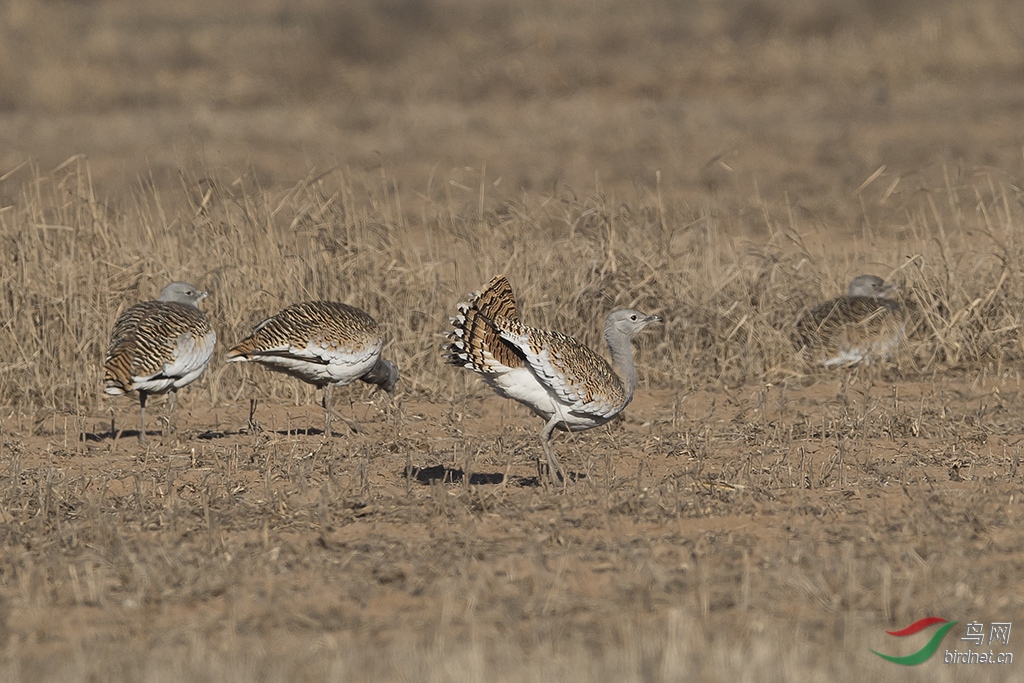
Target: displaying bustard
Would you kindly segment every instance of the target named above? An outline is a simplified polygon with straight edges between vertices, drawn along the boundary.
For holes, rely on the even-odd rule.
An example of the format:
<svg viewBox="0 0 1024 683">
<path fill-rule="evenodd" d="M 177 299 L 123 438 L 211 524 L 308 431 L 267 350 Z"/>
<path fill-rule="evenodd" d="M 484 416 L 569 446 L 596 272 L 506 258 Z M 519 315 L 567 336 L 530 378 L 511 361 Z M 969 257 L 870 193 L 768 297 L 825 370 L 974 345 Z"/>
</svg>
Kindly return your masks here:
<svg viewBox="0 0 1024 683">
<path fill-rule="evenodd" d="M 890 357 L 897 349 L 904 335 L 906 323 L 906 311 L 900 303 L 888 297 L 898 289 L 895 285 L 885 283 L 882 278 L 872 275 L 860 275 L 851 280 L 846 294 L 818 305 L 800 318 L 796 327 L 796 343 L 810 353 L 810 361 L 827 367 L 850 366 L 862 363 L 868 365 L 874 361 Z"/>
<path fill-rule="evenodd" d="M 559 333 L 526 326 L 519 319 L 512 289 L 504 276 L 495 276 L 483 291 L 471 295 L 469 301 L 458 304 L 458 314 L 450 318 L 453 328 L 449 333 L 444 355 L 448 363 L 472 369 L 501 396 L 519 401 L 547 421 L 540 435 L 551 480 L 556 485 L 566 477 L 549 444 L 553 430 L 579 431 L 605 424 L 629 404 L 636 388 L 637 378 L 631 339 L 648 325 L 661 321 L 660 317 L 635 310 L 619 310 L 609 314 L 603 334 L 621 378 L 603 358 L 574 338 Z"/>
<path fill-rule="evenodd" d="M 255 361 L 272 370 L 284 373 L 321 388 L 324 413 L 324 437 L 330 436 L 331 411 L 329 404 L 330 387 L 343 386 L 355 380 L 377 385 L 393 396 L 400 372 L 394 362 L 382 358 L 383 336 L 378 323 L 366 312 L 343 303 L 323 301 L 310 301 L 291 305 L 255 326 L 251 334 L 228 351 L 227 362 Z"/>
<path fill-rule="evenodd" d="M 146 443 L 145 418 L 146 399 L 149 395 L 172 392 L 171 411 L 173 416 L 177 390 L 198 378 L 210 362 L 217 337 L 207 318 L 197 305 L 208 294 L 185 282 L 174 282 L 163 288 L 158 299 L 139 303 L 131 307 L 116 320 L 104 364 L 105 393 L 115 395 L 137 391 L 139 396 L 141 423 L 139 435 L 140 442 Z"/>
</svg>

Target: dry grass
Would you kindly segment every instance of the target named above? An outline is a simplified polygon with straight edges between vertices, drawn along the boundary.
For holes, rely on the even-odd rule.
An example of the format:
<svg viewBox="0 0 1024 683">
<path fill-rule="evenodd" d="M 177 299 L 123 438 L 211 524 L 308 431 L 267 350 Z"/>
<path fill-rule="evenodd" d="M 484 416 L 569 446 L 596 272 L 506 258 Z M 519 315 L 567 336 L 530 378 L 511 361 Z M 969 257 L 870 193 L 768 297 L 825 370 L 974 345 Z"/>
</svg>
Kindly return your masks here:
<svg viewBox="0 0 1024 683">
<path fill-rule="evenodd" d="M 1016 668 L 925 665 L 905 671 L 867 652 L 901 647 L 882 633 L 929 613 L 960 620 L 1011 621 L 1024 605 L 1020 454 L 1024 204 L 1018 88 L 1024 57 L 1021 3 L 1010 0 L 583 2 L 431 0 L 165 3 L 17 0 L 0 8 L 0 619 L 0 681 L 339 681 L 1016 680 Z M 360 305 L 385 324 L 402 375 L 396 411 L 365 386 L 336 391 L 336 403 L 366 431 L 321 440 L 312 388 L 269 373 L 214 361 L 202 379 L 181 393 L 180 436 L 141 449 L 114 428 L 137 420 L 133 401 L 102 396 L 99 369 L 111 324 L 120 311 L 179 277 L 213 291 L 204 303 L 225 347 L 264 315 L 300 298 L 325 297 Z M 454 304 L 498 272 L 509 274 L 528 322 L 569 332 L 600 348 L 600 319 L 615 306 L 637 306 L 666 319 L 638 341 L 641 390 L 624 416 L 605 428 L 555 440 L 563 463 L 577 476 L 565 492 L 546 491 L 536 479 L 539 421 L 440 359 L 439 346 Z M 865 271 L 899 282 L 917 323 L 893 365 L 833 375 L 806 367 L 794 354 L 788 332 L 799 313 Z"/>
<path fill-rule="evenodd" d="M 1020 172 L 1017 85 L 1024 60 L 1023 7 L 1013 0 L 852 1 L 702 0 L 685 3 L 645 0 L 627 6 L 609 0 L 548 3 L 531 0 L 350 0 L 342 5 L 324 0 L 246 3 L 245 12 L 228 0 L 156 2 L 19 0 L 5 9 L 0 31 L 0 169 L 10 169 L 30 158 L 54 167 L 72 153 L 88 153 L 101 195 L 123 196 L 143 177 L 151 177 L 164 191 L 176 184 L 179 169 L 201 159 L 213 169 L 249 169 L 264 185 L 289 185 L 311 168 L 341 167 L 369 173 L 383 166 L 405 190 L 423 191 L 431 178 L 465 166 L 488 168 L 488 179 L 513 196 L 519 189 L 547 194 L 563 184 L 586 189 L 596 176 L 620 195 L 636 183 L 651 185 L 659 172 L 671 197 L 701 202 L 710 195 L 729 210 L 756 204 L 756 194 L 774 204 L 788 192 L 795 206 L 844 231 L 857 226 L 859 184 L 883 163 L 897 175 L 913 175 L 943 162 L 958 168 L 990 167 Z"/>
<path fill-rule="evenodd" d="M 744 210 L 764 226 L 730 224 L 717 208 L 666 204 L 655 190 L 620 199 L 601 193 L 495 200 L 484 183 L 474 187 L 450 177 L 444 203 L 413 199 L 415 213 L 385 177 L 353 178 L 337 172 L 306 180 L 283 192 L 262 190 L 249 178 L 185 178 L 173 197 L 145 189 L 124 202 L 100 202 L 90 188 L 87 164 L 74 160 L 52 174 L 39 175 L 24 185 L 14 205 L 0 215 L 0 229 L 6 244 L 0 313 L 8 323 L 0 332 L 0 350 L 8 360 L 0 377 L 0 401 L 12 407 L 90 413 L 102 409 L 98 368 L 113 320 L 125 306 L 154 295 L 166 281 L 186 278 L 215 293 L 206 305 L 223 342 L 239 338 L 255 322 L 297 299 L 334 298 L 363 307 L 387 325 L 391 340 L 388 351 L 402 367 L 404 391 L 436 398 L 452 395 L 451 372 L 444 368 L 437 350 L 455 303 L 499 271 L 509 274 L 531 323 L 571 333 L 600 348 L 600 321 L 612 308 L 634 306 L 663 316 L 667 323 L 643 341 L 642 379 L 656 386 L 759 383 L 797 377 L 808 371 L 792 354 L 791 325 L 804 308 L 842 290 L 852 274 L 874 272 L 900 283 L 917 322 L 899 368 L 907 376 L 961 370 L 1002 374 L 1022 358 L 1020 301 L 1024 299 L 1024 247 L 1019 240 L 1021 193 L 1017 187 L 990 173 L 976 175 L 973 184 L 946 184 L 903 199 L 885 189 L 886 201 L 902 200 L 895 216 L 874 217 L 889 226 L 899 220 L 900 239 L 888 240 L 869 227 L 843 251 L 830 250 L 819 233 L 802 225 L 792 214 L 777 216 L 764 204 Z M 240 399 L 244 371 L 216 362 L 207 374 L 213 402 Z M 303 391 L 284 379 L 260 377 L 258 393 Z M 874 203 L 873 188 L 900 184 L 882 175 L 862 191 L 865 201 Z M 768 237 L 740 239 L 726 235 L 758 232 Z M 459 378 L 457 392 L 474 384 Z"/>
<path fill-rule="evenodd" d="M 719 211 L 663 203 L 655 190 L 616 200 L 604 195 L 492 199 L 487 188 L 448 180 L 446 203 L 414 201 L 414 212 L 386 178 L 319 177 L 282 192 L 262 190 L 249 177 L 185 179 L 174 198 L 147 188 L 119 204 L 96 201 L 82 161 L 28 182 L 0 223 L 8 250 L 2 294 L 4 376 L 3 567 L 5 675 L 20 679 L 183 679 L 349 680 L 549 680 L 676 680 L 686 672 L 713 681 L 765 673 L 769 680 L 818 680 L 862 669 L 866 647 L 881 647 L 878 625 L 907 624 L 923 610 L 998 620 L 1024 602 L 1011 579 L 1021 559 L 1019 489 L 1019 303 L 1022 299 L 1018 190 L 988 174 L 960 189 L 948 183 L 904 204 L 903 240 L 879 240 L 865 228 L 857 260 L 812 245 L 814 233 L 760 205 L 743 212 L 765 222 L 766 240 L 726 238 Z M 99 366 L 109 326 L 121 309 L 179 277 L 213 290 L 207 309 L 223 339 L 232 340 L 263 315 L 297 299 L 326 296 L 361 305 L 385 322 L 403 375 L 399 415 L 380 413 L 369 390 L 352 390 L 354 414 L 371 432 L 323 442 L 309 433 L 311 389 L 294 381 L 215 363 L 186 394 L 185 439 L 142 452 L 114 440 L 109 418 L 135 419 L 131 403 L 100 398 Z M 665 317 L 663 330 L 640 342 L 643 394 L 619 426 L 560 442 L 580 480 L 564 494 L 541 490 L 530 472 L 539 425 L 440 360 L 439 345 L 453 303 L 498 271 L 511 274 L 528 320 L 575 333 L 597 346 L 600 316 L 616 305 L 636 305 Z M 786 336 L 802 306 L 829 294 L 862 269 L 900 280 L 921 320 L 897 368 L 843 377 L 837 394 L 830 375 L 807 375 Z M 249 397 L 262 397 L 261 432 L 244 430 Z M 881 660 L 870 665 L 880 678 L 896 674 Z M 971 575 L 972 547 L 985 558 Z M 112 637 L 121 654 L 104 654 Z"/>
</svg>

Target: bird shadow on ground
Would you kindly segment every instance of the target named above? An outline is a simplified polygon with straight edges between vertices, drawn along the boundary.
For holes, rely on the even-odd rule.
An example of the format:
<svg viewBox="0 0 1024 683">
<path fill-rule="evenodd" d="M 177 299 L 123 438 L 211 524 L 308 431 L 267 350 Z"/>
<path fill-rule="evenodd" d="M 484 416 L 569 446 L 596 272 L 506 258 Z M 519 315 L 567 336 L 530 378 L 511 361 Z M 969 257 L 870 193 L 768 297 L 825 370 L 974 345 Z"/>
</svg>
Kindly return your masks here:
<svg viewBox="0 0 1024 683">
<path fill-rule="evenodd" d="M 235 431 L 215 430 L 211 430 L 207 429 L 197 434 L 195 438 L 208 441 L 225 438 L 232 436 L 237 436 L 243 434 L 243 431 L 239 430 Z"/>
<path fill-rule="evenodd" d="M 261 426 L 257 426 L 256 431 L 265 434 L 273 434 L 279 436 L 318 436 L 323 437 L 325 431 L 321 428 L 309 427 L 289 427 L 274 429 L 267 429 Z M 364 433 L 364 430 L 349 427 L 340 431 L 338 431 L 332 428 L 330 432 L 330 438 L 344 438 L 352 434 Z M 251 427 L 243 427 L 235 433 L 242 435 L 251 434 L 253 430 Z"/>
<path fill-rule="evenodd" d="M 136 429 L 130 429 L 118 430 L 117 429 L 97 432 L 83 432 L 79 433 L 79 441 L 88 442 L 102 442 L 111 440 L 138 439 L 140 435 L 140 430 Z M 163 434 L 159 431 L 146 430 L 145 434 L 147 439 L 152 438 L 163 439 Z"/>
<path fill-rule="evenodd" d="M 101 442 L 121 438 L 133 438 L 137 439 L 139 435 L 139 430 L 131 429 L 127 429 L 122 431 L 110 430 L 102 432 L 83 432 L 79 433 L 79 441 L 88 442 Z"/>
<path fill-rule="evenodd" d="M 402 476 L 422 484 L 430 484 L 436 481 L 443 483 L 460 483 L 464 481 L 466 474 L 462 469 L 450 468 L 443 465 L 436 465 L 428 467 L 419 467 L 411 466 L 402 471 Z M 504 483 L 521 487 L 534 487 L 544 485 L 538 476 L 526 476 L 510 475 L 506 482 L 504 473 L 471 472 L 469 476 L 469 483 L 475 485 L 496 485 Z M 569 482 L 579 481 L 587 477 L 584 473 L 568 473 Z"/>
<path fill-rule="evenodd" d="M 86 442 L 103 442 L 113 440 L 138 439 L 140 433 L 138 429 L 126 429 L 122 430 L 110 430 L 99 432 L 79 432 L 79 441 Z M 207 441 L 235 436 L 246 433 L 243 431 L 237 431 L 211 430 L 210 429 L 194 434 L 195 438 Z M 159 442 L 164 442 L 165 434 L 159 431 L 146 430 L 146 440 L 155 438 Z M 187 436 L 178 436 L 182 440 L 187 440 Z"/>
<path fill-rule="evenodd" d="M 269 435 L 274 435 L 283 437 L 306 436 L 311 436 L 324 437 L 324 429 L 311 427 L 270 429 L 265 429 L 259 426 L 256 431 L 260 434 Z M 212 434 L 217 436 L 236 435 L 252 435 L 253 431 L 250 427 L 244 427 L 234 432 L 228 432 L 213 430 L 207 430 L 204 434 Z M 332 429 L 330 435 L 331 438 L 345 438 L 350 433 L 347 431 L 338 432 Z M 198 438 L 205 438 L 202 434 Z"/>
<path fill-rule="evenodd" d="M 418 467 L 412 466 L 405 468 L 401 475 L 422 484 L 430 484 L 436 481 L 443 483 L 460 483 L 465 479 L 466 473 L 461 469 L 448 468 L 441 464 L 429 467 Z M 494 473 L 472 472 L 469 476 L 469 483 L 479 485 L 495 485 L 503 483 L 506 476 L 502 473 Z M 509 476 L 509 483 L 521 486 L 527 486 L 534 485 L 535 478 Z"/>
<path fill-rule="evenodd" d="M 279 436 L 298 436 L 302 435 L 309 436 L 324 436 L 324 429 L 311 428 L 287 428 L 274 430 L 273 433 Z M 330 433 L 329 437 L 343 439 L 353 433 L 360 433 L 354 430 L 347 430 L 339 432 L 332 429 Z"/>
<path fill-rule="evenodd" d="M 79 441 L 86 442 L 101 442 L 128 438 L 137 439 L 139 435 L 139 429 L 111 430 L 79 433 Z M 236 430 L 208 429 L 193 434 L 199 440 L 209 441 L 237 436 L 251 435 L 251 431 L 246 427 Z M 312 436 L 323 437 L 324 430 L 315 428 L 283 428 L 264 433 L 275 434 L 282 437 L 297 436 Z M 146 430 L 147 439 L 154 437 L 160 440 L 164 439 L 164 434 L 158 430 Z M 343 438 L 347 437 L 347 432 L 339 432 L 331 430 L 331 438 Z"/>
</svg>

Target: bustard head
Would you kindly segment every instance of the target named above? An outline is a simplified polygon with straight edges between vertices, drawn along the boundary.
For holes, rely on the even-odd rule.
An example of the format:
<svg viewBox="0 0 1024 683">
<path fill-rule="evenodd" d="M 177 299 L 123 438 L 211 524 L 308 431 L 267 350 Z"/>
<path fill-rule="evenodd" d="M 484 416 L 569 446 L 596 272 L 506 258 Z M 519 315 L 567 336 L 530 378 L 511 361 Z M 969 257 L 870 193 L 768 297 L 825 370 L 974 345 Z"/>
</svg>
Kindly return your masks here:
<svg viewBox="0 0 1024 683">
<path fill-rule="evenodd" d="M 626 309 L 613 312 L 608 317 L 606 323 L 606 334 L 613 331 L 627 338 L 631 338 L 652 323 L 659 323 L 663 321 L 658 315 L 648 315 L 640 311 L 631 309 Z"/>
<path fill-rule="evenodd" d="M 164 302 L 175 302 L 187 305 L 195 306 L 203 299 L 208 296 L 207 292 L 198 290 L 196 287 L 186 282 L 177 281 L 167 285 L 162 290 L 158 300 Z"/>
<path fill-rule="evenodd" d="M 384 367 L 386 371 L 385 377 L 379 386 L 387 392 L 390 396 L 394 397 L 395 393 L 395 389 L 400 376 L 399 370 L 396 364 L 389 360 L 382 360 L 381 363 Z"/>
<path fill-rule="evenodd" d="M 847 294 L 852 297 L 885 298 L 899 289 L 895 284 L 886 284 L 883 279 L 877 276 L 865 274 L 856 277 L 849 283 Z"/>
</svg>

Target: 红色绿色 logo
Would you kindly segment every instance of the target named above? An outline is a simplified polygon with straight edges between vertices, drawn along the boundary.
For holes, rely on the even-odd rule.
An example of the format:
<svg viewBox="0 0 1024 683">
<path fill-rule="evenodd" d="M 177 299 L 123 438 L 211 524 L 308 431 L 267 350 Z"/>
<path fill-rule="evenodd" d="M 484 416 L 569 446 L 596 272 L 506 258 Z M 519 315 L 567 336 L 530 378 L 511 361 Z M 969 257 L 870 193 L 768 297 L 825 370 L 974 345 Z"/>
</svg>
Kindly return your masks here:
<svg viewBox="0 0 1024 683">
<path fill-rule="evenodd" d="M 943 664 L 1012 664 L 1014 654 L 1004 649 L 1008 646 L 1012 623 L 1008 622 L 992 622 L 988 631 L 987 645 L 997 647 L 995 651 L 991 649 L 987 651 L 976 649 L 986 645 L 986 633 L 985 624 L 975 621 L 966 624 L 965 635 L 958 640 L 973 644 L 963 650 L 953 649 L 944 651 L 942 659 Z M 873 650 L 870 651 L 887 661 L 906 666 L 918 665 L 928 660 L 936 653 L 943 638 L 958 622 L 931 616 L 916 621 L 905 628 L 895 631 L 885 631 L 889 635 L 899 637 L 912 636 L 934 625 L 941 624 L 923 647 L 911 654 L 902 656 L 890 655 Z"/>
<path fill-rule="evenodd" d="M 900 637 L 913 635 L 935 624 L 944 624 L 932 636 L 928 642 L 919 650 L 909 655 L 903 656 L 893 656 L 870 650 L 875 654 L 882 658 L 894 663 L 907 666 L 918 665 L 929 659 L 937 650 L 942 639 L 958 622 L 950 622 L 938 617 L 926 617 L 915 622 L 903 629 L 895 631 L 885 631 L 890 635 Z"/>
</svg>

